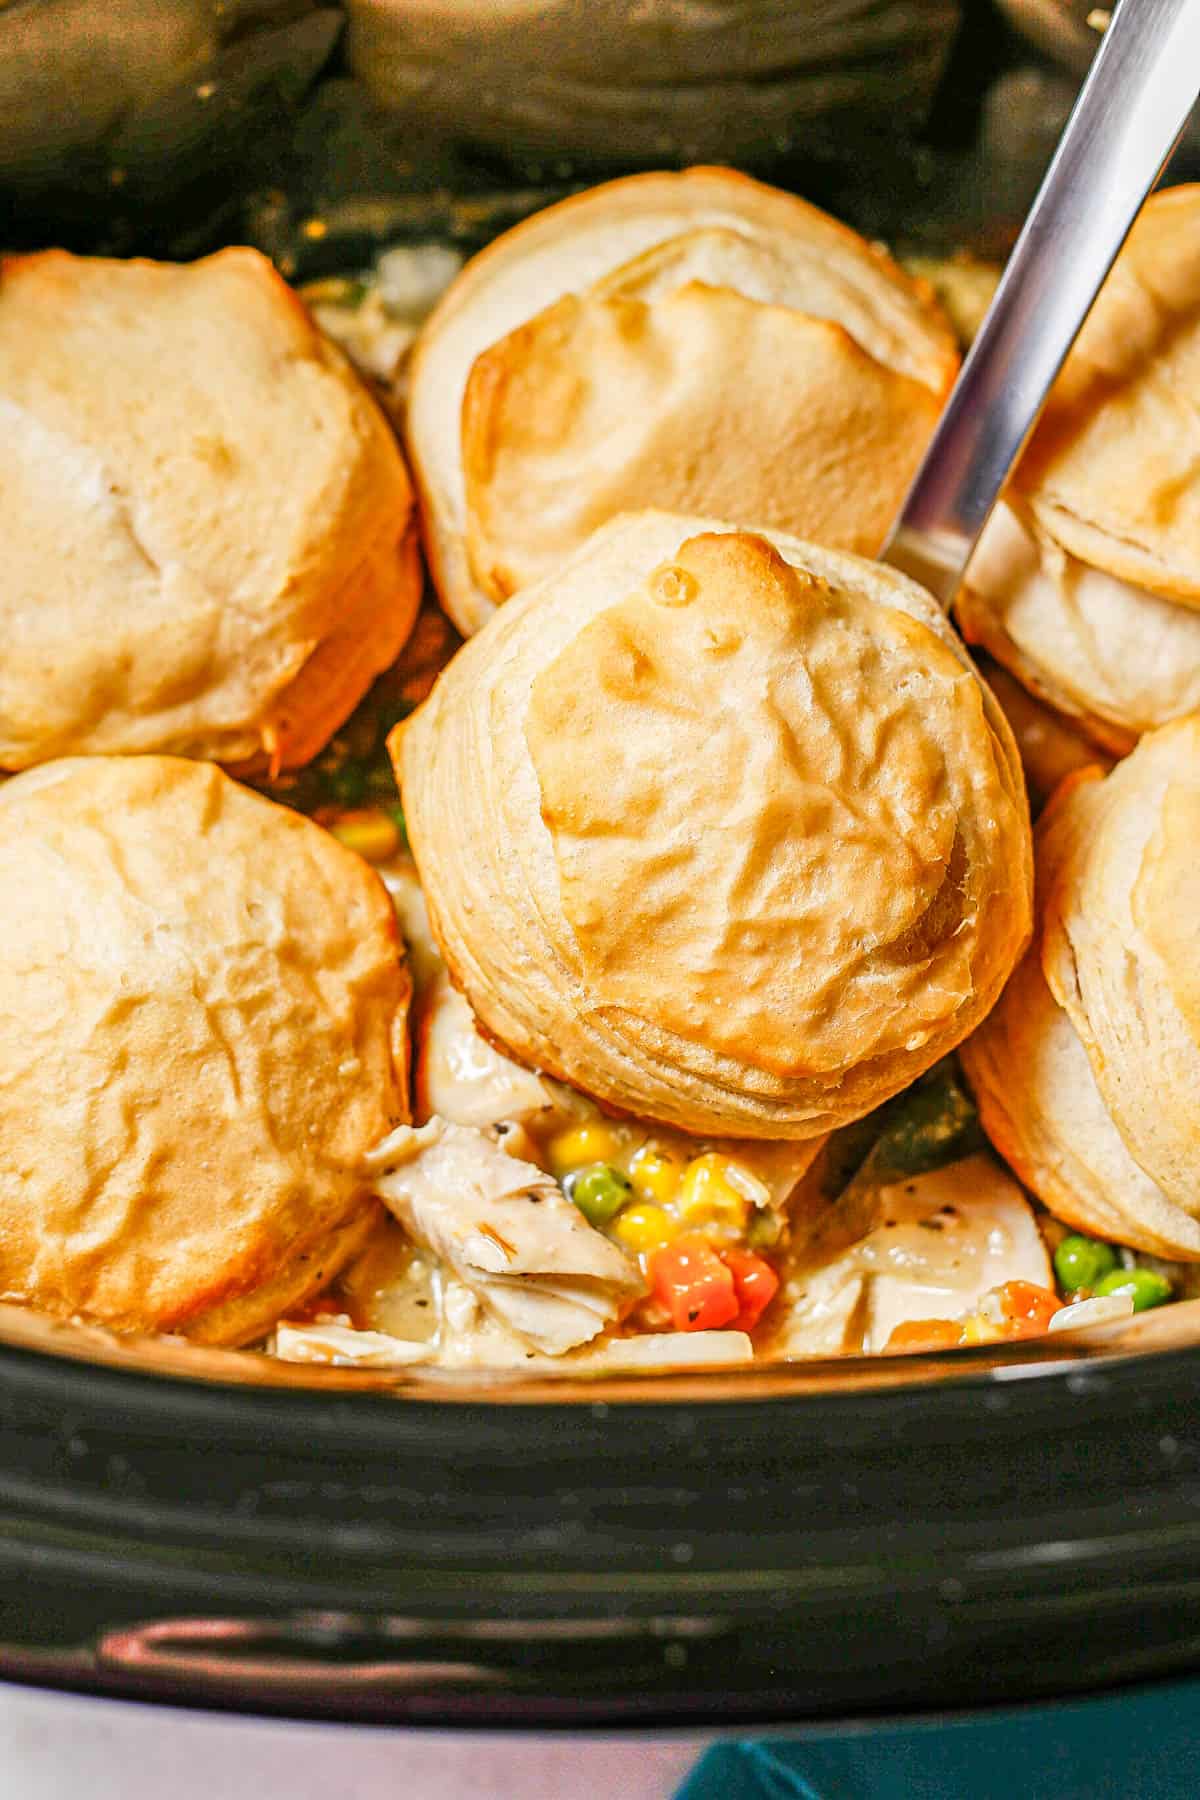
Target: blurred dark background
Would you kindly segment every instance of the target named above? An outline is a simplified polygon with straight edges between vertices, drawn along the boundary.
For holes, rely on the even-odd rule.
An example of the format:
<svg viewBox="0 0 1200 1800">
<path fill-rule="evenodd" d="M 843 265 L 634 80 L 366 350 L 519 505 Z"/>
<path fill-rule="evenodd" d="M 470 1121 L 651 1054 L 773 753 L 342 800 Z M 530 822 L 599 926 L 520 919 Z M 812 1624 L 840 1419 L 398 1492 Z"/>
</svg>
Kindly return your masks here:
<svg viewBox="0 0 1200 1800">
<path fill-rule="evenodd" d="M 189 257 L 230 239 L 257 243 L 290 275 L 306 278 L 365 262 L 386 242 L 449 240 L 470 249 L 525 212 L 608 172 L 705 160 L 730 161 L 791 187 L 904 249 L 1003 256 L 1028 205 L 1108 14 L 1074 0 L 353 0 L 338 6 L 306 0 L 0 0 L 0 245 L 8 249 L 62 242 L 77 250 Z M 1200 169 L 1194 134 L 1176 173 Z"/>
</svg>

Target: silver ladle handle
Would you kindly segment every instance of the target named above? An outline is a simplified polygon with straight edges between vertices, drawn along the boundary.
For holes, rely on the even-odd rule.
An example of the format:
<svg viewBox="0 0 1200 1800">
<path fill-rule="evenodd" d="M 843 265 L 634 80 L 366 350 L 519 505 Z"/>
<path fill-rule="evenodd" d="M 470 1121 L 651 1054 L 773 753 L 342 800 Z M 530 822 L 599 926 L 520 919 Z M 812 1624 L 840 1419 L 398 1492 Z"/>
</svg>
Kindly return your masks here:
<svg viewBox="0 0 1200 1800">
<path fill-rule="evenodd" d="M 986 316 L 881 558 L 914 577 L 949 608 L 979 534 L 1045 403 L 1048 392 L 1145 198 L 1151 192 L 1200 92 L 1200 0 L 1120 0 Z"/>
</svg>

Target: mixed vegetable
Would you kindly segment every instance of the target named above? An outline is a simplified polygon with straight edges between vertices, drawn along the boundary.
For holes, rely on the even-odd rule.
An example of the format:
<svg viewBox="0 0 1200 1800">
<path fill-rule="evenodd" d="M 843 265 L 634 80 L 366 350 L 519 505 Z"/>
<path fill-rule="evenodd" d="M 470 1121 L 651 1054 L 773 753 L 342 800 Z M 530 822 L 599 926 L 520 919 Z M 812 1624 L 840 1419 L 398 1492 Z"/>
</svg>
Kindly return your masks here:
<svg viewBox="0 0 1200 1800">
<path fill-rule="evenodd" d="M 1079 1234 L 1062 1236 L 1052 1256 L 1056 1285 L 1053 1289 L 1022 1281 L 1009 1281 L 986 1295 L 977 1310 L 962 1320 L 932 1318 L 905 1322 L 896 1328 L 886 1347 L 889 1351 L 924 1351 L 1009 1341 L 1119 1319 L 1160 1305 L 1173 1298 L 1173 1283 L 1162 1271 L 1138 1265 L 1131 1252 Z"/>
<path fill-rule="evenodd" d="M 750 1247 L 777 1241 L 783 1228 L 771 1207 L 771 1192 L 746 1164 L 730 1155 L 707 1149 L 685 1161 L 645 1137 L 645 1132 L 602 1120 L 570 1126 L 552 1138 L 546 1148 L 549 1165 L 568 1196 L 593 1226 L 610 1234 L 640 1261 L 651 1294 L 640 1310 L 644 1328 L 652 1328 L 666 1317 L 678 1332 L 731 1328 L 751 1333 L 780 1285 L 772 1264 Z"/>
</svg>

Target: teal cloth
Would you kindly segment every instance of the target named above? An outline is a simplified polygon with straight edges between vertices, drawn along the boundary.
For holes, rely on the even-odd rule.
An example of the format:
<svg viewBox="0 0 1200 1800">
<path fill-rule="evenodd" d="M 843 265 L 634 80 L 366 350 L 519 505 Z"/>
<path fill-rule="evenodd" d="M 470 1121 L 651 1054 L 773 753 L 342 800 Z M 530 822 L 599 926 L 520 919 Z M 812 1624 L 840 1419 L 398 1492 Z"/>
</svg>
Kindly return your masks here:
<svg viewBox="0 0 1200 1800">
<path fill-rule="evenodd" d="M 678 1792 L 677 1800 L 1196 1800 L 1200 1793 L 1200 1682 L 1159 1686 L 1095 1700 L 1024 1709 L 934 1725 L 890 1726 L 800 1738 L 764 1738 L 723 1742 L 709 1750 Z"/>
</svg>

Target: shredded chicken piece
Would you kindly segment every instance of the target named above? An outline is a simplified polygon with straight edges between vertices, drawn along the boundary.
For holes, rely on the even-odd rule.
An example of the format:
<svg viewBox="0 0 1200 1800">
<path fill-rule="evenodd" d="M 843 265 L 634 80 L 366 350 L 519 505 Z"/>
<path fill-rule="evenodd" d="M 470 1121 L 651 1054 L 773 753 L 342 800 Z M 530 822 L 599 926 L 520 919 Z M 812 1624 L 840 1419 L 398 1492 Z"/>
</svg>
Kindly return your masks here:
<svg viewBox="0 0 1200 1800">
<path fill-rule="evenodd" d="M 348 1323 L 280 1324 L 270 1348 L 279 1359 L 291 1362 L 343 1367 L 394 1368 L 423 1364 L 449 1369 L 520 1370 L 527 1374 L 595 1375 L 727 1367 L 752 1361 L 754 1348 L 746 1333 L 725 1330 L 600 1338 L 563 1355 L 548 1355 L 531 1348 L 527 1341 L 482 1308 L 474 1292 L 453 1278 L 447 1282 L 442 1344 L 404 1340 L 382 1332 L 356 1328 Z"/>
<path fill-rule="evenodd" d="M 390 1367 L 430 1361 L 433 1354 L 432 1344 L 399 1339 L 385 1333 L 355 1329 L 352 1325 L 336 1323 L 297 1325 L 281 1322 L 276 1330 L 272 1347 L 274 1355 L 285 1361 L 356 1367 Z"/>
<path fill-rule="evenodd" d="M 818 1214 L 810 1243 L 797 1242 L 784 1293 L 783 1321 L 767 1349 L 771 1355 L 795 1357 L 882 1352 L 895 1326 L 908 1320 L 966 1317 L 991 1290 L 1012 1279 L 1050 1287 L 1054 1278 L 1045 1245 L 1031 1210 L 1018 1184 L 992 1157 L 980 1154 L 943 1168 L 876 1187 L 869 1184 L 845 1192 L 835 1207 Z"/>
<path fill-rule="evenodd" d="M 565 1091 L 499 1052 L 481 1036 L 466 999 L 453 987 L 430 928 L 424 897 L 412 859 L 401 855 L 379 869 L 395 907 L 408 950 L 416 988 L 416 1087 L 418 1119 L 438 1117 L 455 1124 L 485 1129 L 507 1122 L 553 1121 Z"/>
<path fill-rule="evenodd" d="M 749 1362 L 755 1357 L 752 1341 L 745 1332 L 716 1329 L 691 1333 L 679 1332 L 647 1334 L 606 1340 L 599 1344 L 573 1353 L 567 1360 L 572 1370 L 582 1373 L 595 1374 L 722 1367 Z"/>
<path fill-rule="evenodd" d="M 637 1267 L 615 1244 L 589 1225 L 562 1194 L 556 1182 L 539 1169 L 512 1156 L 482 1132 L 435 1117 L 421 1128 L 400 1127 L 372 1154 L 371 1169 L 377 1193 L 412 1237 L 436 1253 L 499 1319 L 537 1349 L 555 1356 L 596 1337 L 645 1287 Z"/>
<path fill-rule="evenodd" d="M 427 989 L 446 970 L 429 924 L 428 913 L 415 864 L 408 854 L 400 854 L 384 864 L 377 865 L 377 871 L 389 892 L 406 946 L 418 1001 L 422 999 Z"/>
<path fill-rule="evenodd" d="M 483 1129 L 506 1121 L 527 1122 L 541 1115 L 551 1118 L 556 1101 L 548 1082 L 496 1050 L 480 1035 L 466 999 L 452 987 L 444 972 L 433 982 L 421 1021 L 418 1096 L 421 1111 L 461 1125 Z"/>
<path fill-rule="evenodd" d="M 828 1267 L 799 1278 L 785 1287 L 787 1310 L 771 1344 L 771 1354 L 782 1357 L 830 1357 L 861 1351 L 868 1277 L 847 1270 L 845 1259 L 839 1259 Z"/>
<path fill-rule="evenodd" d="M 441 1338 L 436 1360 L 439 1367 L 454 1369 L 520 1370 L 523 1374 L 581 1376 L 728 1366 L 753 1361 L 753 1344 L 745 1333 L 732 1330 L 656 1333 L 623 1337 L 602 1334 L 589 1343 L 555 1357 L 541 1354 L 481 1305 L 474 1293 L 452 1278 L 444 1284 Z"/>
</svg>

